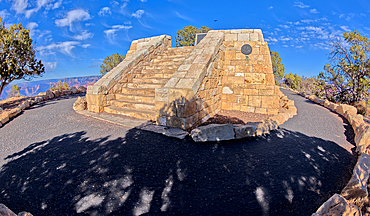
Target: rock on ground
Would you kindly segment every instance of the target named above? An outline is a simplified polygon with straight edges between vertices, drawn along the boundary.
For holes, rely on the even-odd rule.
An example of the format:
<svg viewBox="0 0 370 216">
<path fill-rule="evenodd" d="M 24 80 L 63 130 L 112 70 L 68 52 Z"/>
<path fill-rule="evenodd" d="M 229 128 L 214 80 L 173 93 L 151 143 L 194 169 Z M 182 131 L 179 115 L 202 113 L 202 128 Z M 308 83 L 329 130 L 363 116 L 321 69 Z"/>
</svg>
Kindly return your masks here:
<svg viewBox="0 0 370 216">
<path fill-rule="evenodd" d="M 76 111 L 80 111 L 85 110 L 87 106 L 87 102 L 86 99 L 84 99 L 80 97 L 78 97 L 78 98 L 74 104 L 73 105 L 73 109 Z"/>
<path fill-rule="evenodd" d="M 222 125 L 216 124 L 209 124 L 211 125 L 201 126 L 192 130 L 190 134 L 194 141 L 197 142 L 216 141 L 227 140 L 231 140 L 235 138 L 235 133 L 233 128 L 233 124 L 220 124 Z"/>
<path fill-rule="evenodd" d="M 342 191 L 340 195 L 352 203 L 356 204 L 360 209 L 363 205 L 368 199 L 367 182 L 369 178 L 370 156 L 366 154 L 363 153 L 359 158 L 357 163 L 354 168 L 352 177 L 348 184 L 347 185 Z"/>
<path fill-rule="evenodd" d="M 322 205 L 320 207 L 316 212 L 311 215 L 314 216 L 343 216 L 360 216 L 361 212 L 357 206 L 353 204 L 348 202 L 346 199 L 341 196 L 337 194 L 334 194 L 333 196 Z"/>
</svg>

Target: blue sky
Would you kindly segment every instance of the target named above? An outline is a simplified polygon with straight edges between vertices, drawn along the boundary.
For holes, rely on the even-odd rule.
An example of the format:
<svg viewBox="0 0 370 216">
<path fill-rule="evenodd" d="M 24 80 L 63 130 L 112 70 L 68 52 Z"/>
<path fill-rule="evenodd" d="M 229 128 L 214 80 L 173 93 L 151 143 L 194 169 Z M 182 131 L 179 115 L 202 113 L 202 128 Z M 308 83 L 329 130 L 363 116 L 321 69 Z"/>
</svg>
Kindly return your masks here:
<svg viewBox="0 0 370 216">
<path fill-rule="evenodd" d="M 33 80 L 82 76 L 99 75 L 99 67 L 105 57 L 114 53 L 126 54 L 132 40 L 165 34 L 172 36 L 172 42 L 174 47 L 176 31 L 186 26 L 191 25 L 198 27 L 207 26 L 213 29 L 240 29 L 245 28 L 262 29 L 265 39 L 268 43 L 271 50 L 279 52 L 287 73 L 296 73 L 301 76 L 313 76 L 319 73 L 327 62 L 326 55 L 329 51 L 326 41 L 335 36 L 341 36 L 342 32 L 354 29 L 364 36 L 370 37 L 370 0 L 355 1 L 342 0 L 308 1 L 252 1 L 242 0 L 238 1 L 164 0 L 115 0 L 109 1 L 87 0 L 0 0 L 0 15 L 7 26 L 11 24 L 18 23 L 29 29 L 37 51 L 37 57 L 44 63 L 47 72 L 42 77 Z"/>
</svg>

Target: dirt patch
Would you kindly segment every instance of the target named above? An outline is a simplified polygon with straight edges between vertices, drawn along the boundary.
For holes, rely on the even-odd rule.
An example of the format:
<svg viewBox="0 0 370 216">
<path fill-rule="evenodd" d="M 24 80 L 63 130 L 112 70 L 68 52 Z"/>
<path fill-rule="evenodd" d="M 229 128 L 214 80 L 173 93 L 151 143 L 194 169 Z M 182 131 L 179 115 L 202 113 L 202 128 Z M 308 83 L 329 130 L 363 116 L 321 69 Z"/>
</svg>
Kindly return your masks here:
<svg viewBox="0 0 370 216">
<path fill-rule="evenodd" d="M 249 122 L 260 122 L 265 120 L 274 115 L 262 114 L 248 112 L 236 111 L 233 110 L 231 111 L 224 110 L 222 110 L 219 112 L 211 118 L 199 126 L 203 126 L 211 124 L 246 124 Z"/>
</svg>

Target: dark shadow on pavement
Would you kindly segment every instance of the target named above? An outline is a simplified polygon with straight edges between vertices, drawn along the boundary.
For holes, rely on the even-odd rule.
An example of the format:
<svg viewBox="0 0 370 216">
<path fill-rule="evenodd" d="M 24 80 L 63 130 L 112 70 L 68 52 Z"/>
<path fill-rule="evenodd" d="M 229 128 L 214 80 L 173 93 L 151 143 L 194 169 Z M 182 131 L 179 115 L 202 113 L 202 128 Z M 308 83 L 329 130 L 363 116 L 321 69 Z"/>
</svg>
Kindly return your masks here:
<svg viewBox="0 0 370 216">
<path fill-rule="evenodd" d="M 106 137 L 90 141 L 83 131 L 71 134 L 67 134 L 33 144 L 22 151 L 6 157 L 9 161 L 0 169 L 0 202 L 6 205 L 15 212 L 27 211 L 35 215 L 136 215 L 142 214 L 151 215 L 289 215 L 310 215 L 328 198 L 342 189 L 349 180 L 356 158 L 347 151 L 332 142 L 283 129 L 279 129 L 264 137 L 238 140 L 219 143 L 195 143 L 189 138 L 182 140 L 165 137 L 161 135 L 132 128 L 124 137 L 112 140 Z"/>
</svg>

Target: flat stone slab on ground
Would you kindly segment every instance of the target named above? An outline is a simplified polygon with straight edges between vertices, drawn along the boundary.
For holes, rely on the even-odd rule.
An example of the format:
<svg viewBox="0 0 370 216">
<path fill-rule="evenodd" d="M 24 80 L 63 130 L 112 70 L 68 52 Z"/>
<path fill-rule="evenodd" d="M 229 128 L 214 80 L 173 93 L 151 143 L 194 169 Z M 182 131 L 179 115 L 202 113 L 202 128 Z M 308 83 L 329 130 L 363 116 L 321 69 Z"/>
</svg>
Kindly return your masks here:
<svg viewBox="0 0 370 216">
<path fill-rule="evenodd" d="M 164 126 L 156 125 L 155 123 L 149 122 L 135 128 L 161 134 L 166 136 L 180 139 L 184 139 L 189 133 L 181 129 L 175 128 L 169 128 Z"/>
</svg>

